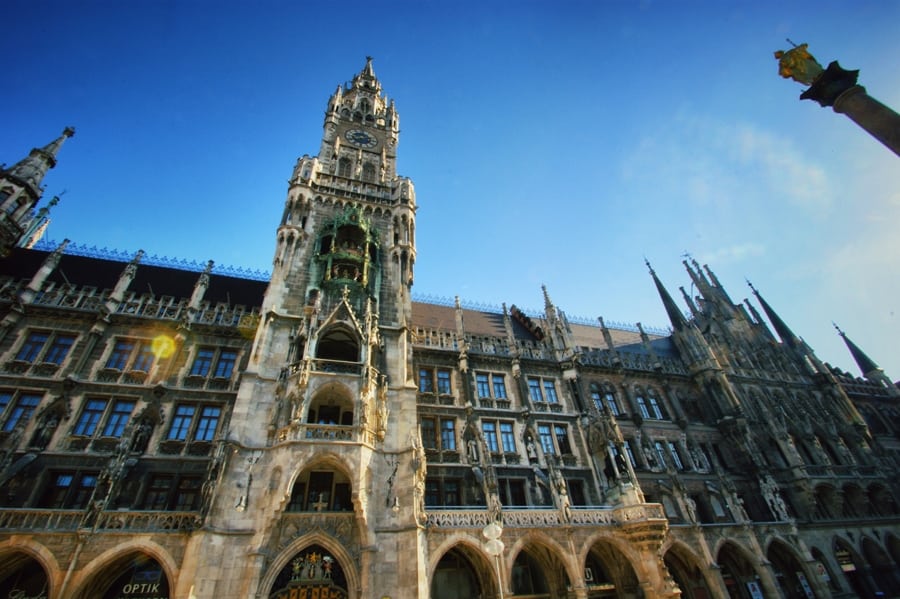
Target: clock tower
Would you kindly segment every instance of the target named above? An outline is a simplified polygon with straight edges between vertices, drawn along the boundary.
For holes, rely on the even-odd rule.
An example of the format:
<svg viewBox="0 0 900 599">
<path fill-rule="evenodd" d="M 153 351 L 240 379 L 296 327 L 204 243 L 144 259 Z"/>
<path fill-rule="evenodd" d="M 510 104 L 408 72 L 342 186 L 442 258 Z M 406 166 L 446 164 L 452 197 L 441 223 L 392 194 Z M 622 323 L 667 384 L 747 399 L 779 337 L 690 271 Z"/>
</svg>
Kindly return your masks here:
<svg viewBox="0 0 900 599">
<path fill-rule="evenodd" d="M 395 174 L 400 121 L 393 101 L 385 98 L 369 57 L 364 68 L 347 85 L 339 86 L 328 101 L 318 155 L 301 157 L 294 168 L 276 238 L 272 276 L 266 292 L 248 366 L 241 382 L 226 441 L 219 456 L 216 493 L 207 521 L 207 541 L 224 549 L 225 555 L 200 553 L 196 579 L 221 577 L 223 559 L 235 562 L 234 571 L 226 571 L 239 597 L 274 598 L 304 596 L 370 598 L 395 597 L 393 589 L 418 589 L 416 596 L 428 596 L 424 551 L 424 455 L 416 424 L 416 389 L 411 374 L 409 329 L 415 248 L 415 191 L 411 181 Z M 194 588 L 196 597 L 222 596 L 217 590 Z"/>
</svg>

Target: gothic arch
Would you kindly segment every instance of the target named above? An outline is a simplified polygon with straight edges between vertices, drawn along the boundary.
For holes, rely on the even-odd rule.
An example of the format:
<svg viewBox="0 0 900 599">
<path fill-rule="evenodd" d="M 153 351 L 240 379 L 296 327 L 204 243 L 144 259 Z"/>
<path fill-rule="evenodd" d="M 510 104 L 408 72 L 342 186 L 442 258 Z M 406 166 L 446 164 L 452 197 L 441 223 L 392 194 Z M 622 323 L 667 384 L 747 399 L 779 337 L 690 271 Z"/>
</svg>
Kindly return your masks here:
<svg viewBox="0 0 900 599">
<path fill-rule="evenodd" d="M 347 586 L 348 597 L 359 597 L 361 590 L 360 572 L 357 567 L 358 558 L 353 557 L 338 540 L 320 531 L 314 531 L 297 538 L 281 551 L 273 560 L 260 580 L 258 596 L 267 597 L 274 590 L 272 587 L 281 571 L 290 563 L 293 558 L 305 548 L 315 545 L 321 546 L 330 552 L 338 561 L 343 572 Z"/>
<path fill-rule="evenodd" d="M 429 586 L 432 598 L 435 598 L 434 585 L 440 583 L 437 575 L 441 562 L 449 556 L 455 556 L 465 560 L 471 569 L 471 573 L 478 587 L 478 596 L 488 598 L 499 596 L 498 587 L 502 582 L 497 580 L 497 571 L 492 557 L 485 554 L 483 540 L 474 538 L 463 533 L 458 533 L 445 540 L 434 551 L 430 551 L 428 570 L 431 574 Z"/>
<path fill-rule="evenodd" d="M 334 381 L 330 381 L 310 391 L 310 396 L 304 416 L 304 420 L 312 424 L 351 425 L 355 422 L 355 403 L 352 392 L 342 383 Z"/>
<path fill-rule="evenodd" d="M 766 558 L 770 562 L 775 578 L 775 582 L 786 599 L 801 599 L 805 598 L 803 587 L 797 573 L 801 573 L 810 580 L 810 574 L 805 566 L 805 561 L 787 541 L 779 538 L 771 539 L 765 554 Z"/>
<path fill-rule="evenodd" d="M 31 569 L 33 573 L 40 576 L 40 572 L 35 572 L 36 568 L 40 570 L 46 583 L 46 597 L 54 597 L 57 592 L 54 583 L 59 572 L 59 565 L 55 557 L 45 546 L 30 539 L 13 539 L 0 543 L 0 590 L 4 589 L 6 581 L 12 576 Z M 34 596 L 38 596 L 39 589 L 34 589 Z M 31 592 L 30 588 L 25 590 Z"/>
<path fill-rule="evenodd" d="M 634 564 L 640 562 L 640 556 L 636 555 L 628 545 L 615 538 L 602 534 L 592 536 L 585 544 L 583 553 L 579 556 L 582 566 L 582 574 L 575 579 L 579 580 L 583 577 L 587 587 L 612 584 L 618 597 L 637 597 L 640 582 Z"/>
<path fill-rule="evenodd" d="M 684 543 L 680 541 L 673 541 L 663 553 L 666 567 L 681 591 L 682 599 L 699 599 L 703 597 L 711 597 L 715 595 L 712 589 L 719 590 L 715 580 L 710 580 L 708 567 L 698 555 Z"/>
<path fill-rule="evenodd" d="M 732 539 L 723 539 L 718 545 L 715 562 L 719 568 L 727 591 L 732 599 L 751 599 L 746 589 L 749 582 L 758 584 L 759 573 L 756 567 L 759 558 L 737 541 Z"/>
<path fill-rule="evenodd" d="M 97 599 L 106 587 L 115 582 L 117 577 L 122 574 L 121 568 L 134 559 L 144 556 L 149 558 L 156 562 L 162 569 L 162 575 L 167 579 L 171 593 L 176 589 L 178 565 L 166 549 L 152 541 L 144 540 L 135 540 L 120 544 L 102 553 L 85 566 L 79 575 L 79 582 L 69 596 L 73 599 Z"/>
<path fill-rule="evenodd" d="M 528 585 L 533 591 L 532 582 L 538 583 L 542 580 L 547 590 L 538 592 L 536 596 L 556 597 L 565 595 L 566 585 L 573 581 L 582 581 L 582 575 L 571 556 L 555 541 L 542 533 L 530 533 L 517 540 L 507 554 L 506 566 L 509 570 L 503 574 L 509 581 L 514 597 L 517 592 L 517 583 Z M 541 578 L 535 579 L 531 571 L 532 567 L 538 568 Z"/>
<path fill-rule="evenodd" d="M 832 543 L 832 551 L 847 585 L 860 597 L 867 597 L 875 595 L 870 588 L 870 583 L 864 573 L 868 565 L 849 541 L 840 536 L 834 536 Z"/>
<path fill-rule="evenodd" d="M 315 347 L 316 358 L 320 359 L 354 363 L 360 361 L 360 341 L 358 332 L 347 325 L 342 323 L 336 323 L 319 332 Z"/>
<path fill-rule="evenodd" d="M 877 541 L 867 535 L 860 538 L 860 547 L 870 568 L 871 576 L 877 587 L 885 596 L 896 597 L 900 594 L 900 578 L 897 574 L 895 566 L 885 550 Z"/>
</svg>

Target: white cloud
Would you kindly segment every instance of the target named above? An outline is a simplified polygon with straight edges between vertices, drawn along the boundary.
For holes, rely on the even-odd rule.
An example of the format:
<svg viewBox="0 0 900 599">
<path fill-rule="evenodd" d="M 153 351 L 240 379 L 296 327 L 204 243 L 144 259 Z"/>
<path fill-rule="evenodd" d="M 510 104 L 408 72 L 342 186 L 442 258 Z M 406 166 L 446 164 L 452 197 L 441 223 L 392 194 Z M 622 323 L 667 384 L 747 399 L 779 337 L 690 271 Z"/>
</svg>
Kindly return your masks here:
<svg viewBox="0 0 900 599">
<path fill-rule="evenodd" d="M 749 242 L 715 249 L 701 254 L 700 261 L 704 263 L 714 264 L 718 267 L 738 262 L 750 258 L 762 256 L 765 252 L 765 246 L 760 243 Z"/>
</svg>

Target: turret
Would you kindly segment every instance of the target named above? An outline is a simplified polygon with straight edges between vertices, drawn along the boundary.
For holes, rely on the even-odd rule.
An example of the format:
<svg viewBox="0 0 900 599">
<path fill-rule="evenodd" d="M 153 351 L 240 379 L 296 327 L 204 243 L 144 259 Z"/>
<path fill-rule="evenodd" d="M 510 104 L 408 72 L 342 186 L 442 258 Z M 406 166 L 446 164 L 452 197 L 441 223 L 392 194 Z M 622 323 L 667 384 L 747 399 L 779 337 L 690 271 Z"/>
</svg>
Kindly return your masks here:
<svg viewBox="0 0 900 599">
<path fill-rule="evenodd" d="M 854 360 L 860 369 L 864 377 L 868 380 L 878 385 L 886 388 L 891 395 L 896 396 L 900 396 L 900 390 L 874 361 L 851 340 L 847 337 L 843 330 L 836 324 L 832 323 L 835 328 L 844 341 Z"/>
<path fill-rule="evenodd" d="M 56 165 L 56 157 L 65 140 L 74 134 L 74 129 L 68 126 L 59 137 L 42 148 L 33 148 L 29 155 L 9 169 L 0 169 L 0 256 L 8 255 L 12 247 L 26 242 L 35 235 L 46 220 L 46 209 L 40 215 L 39 220 L 35 222 L 34 208 L 43 193 L 42 182 L 48 171 Z M 54 205 L 59 199 L 54 198 Z"/>
</svg>

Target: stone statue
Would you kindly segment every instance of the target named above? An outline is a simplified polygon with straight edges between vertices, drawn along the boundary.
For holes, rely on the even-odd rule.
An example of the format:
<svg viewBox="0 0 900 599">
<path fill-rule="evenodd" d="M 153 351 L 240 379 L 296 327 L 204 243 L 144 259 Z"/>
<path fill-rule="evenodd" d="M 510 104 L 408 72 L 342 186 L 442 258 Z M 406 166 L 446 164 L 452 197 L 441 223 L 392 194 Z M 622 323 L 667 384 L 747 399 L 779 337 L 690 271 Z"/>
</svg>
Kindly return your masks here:
<svg viewBox="0 0 900 599">
<path fill-rule="evenodd" d="M 808 44 L 804 43 L 787 51 L 783 51 L 779 50 L 774 53 L 775 58 L 779 60 L 779 75 L 785 78 L 791 78 L 806 85 L 811 85 L 813 82 L 823 71 L 822 67 L 807 50 Z"/>
</svg>

